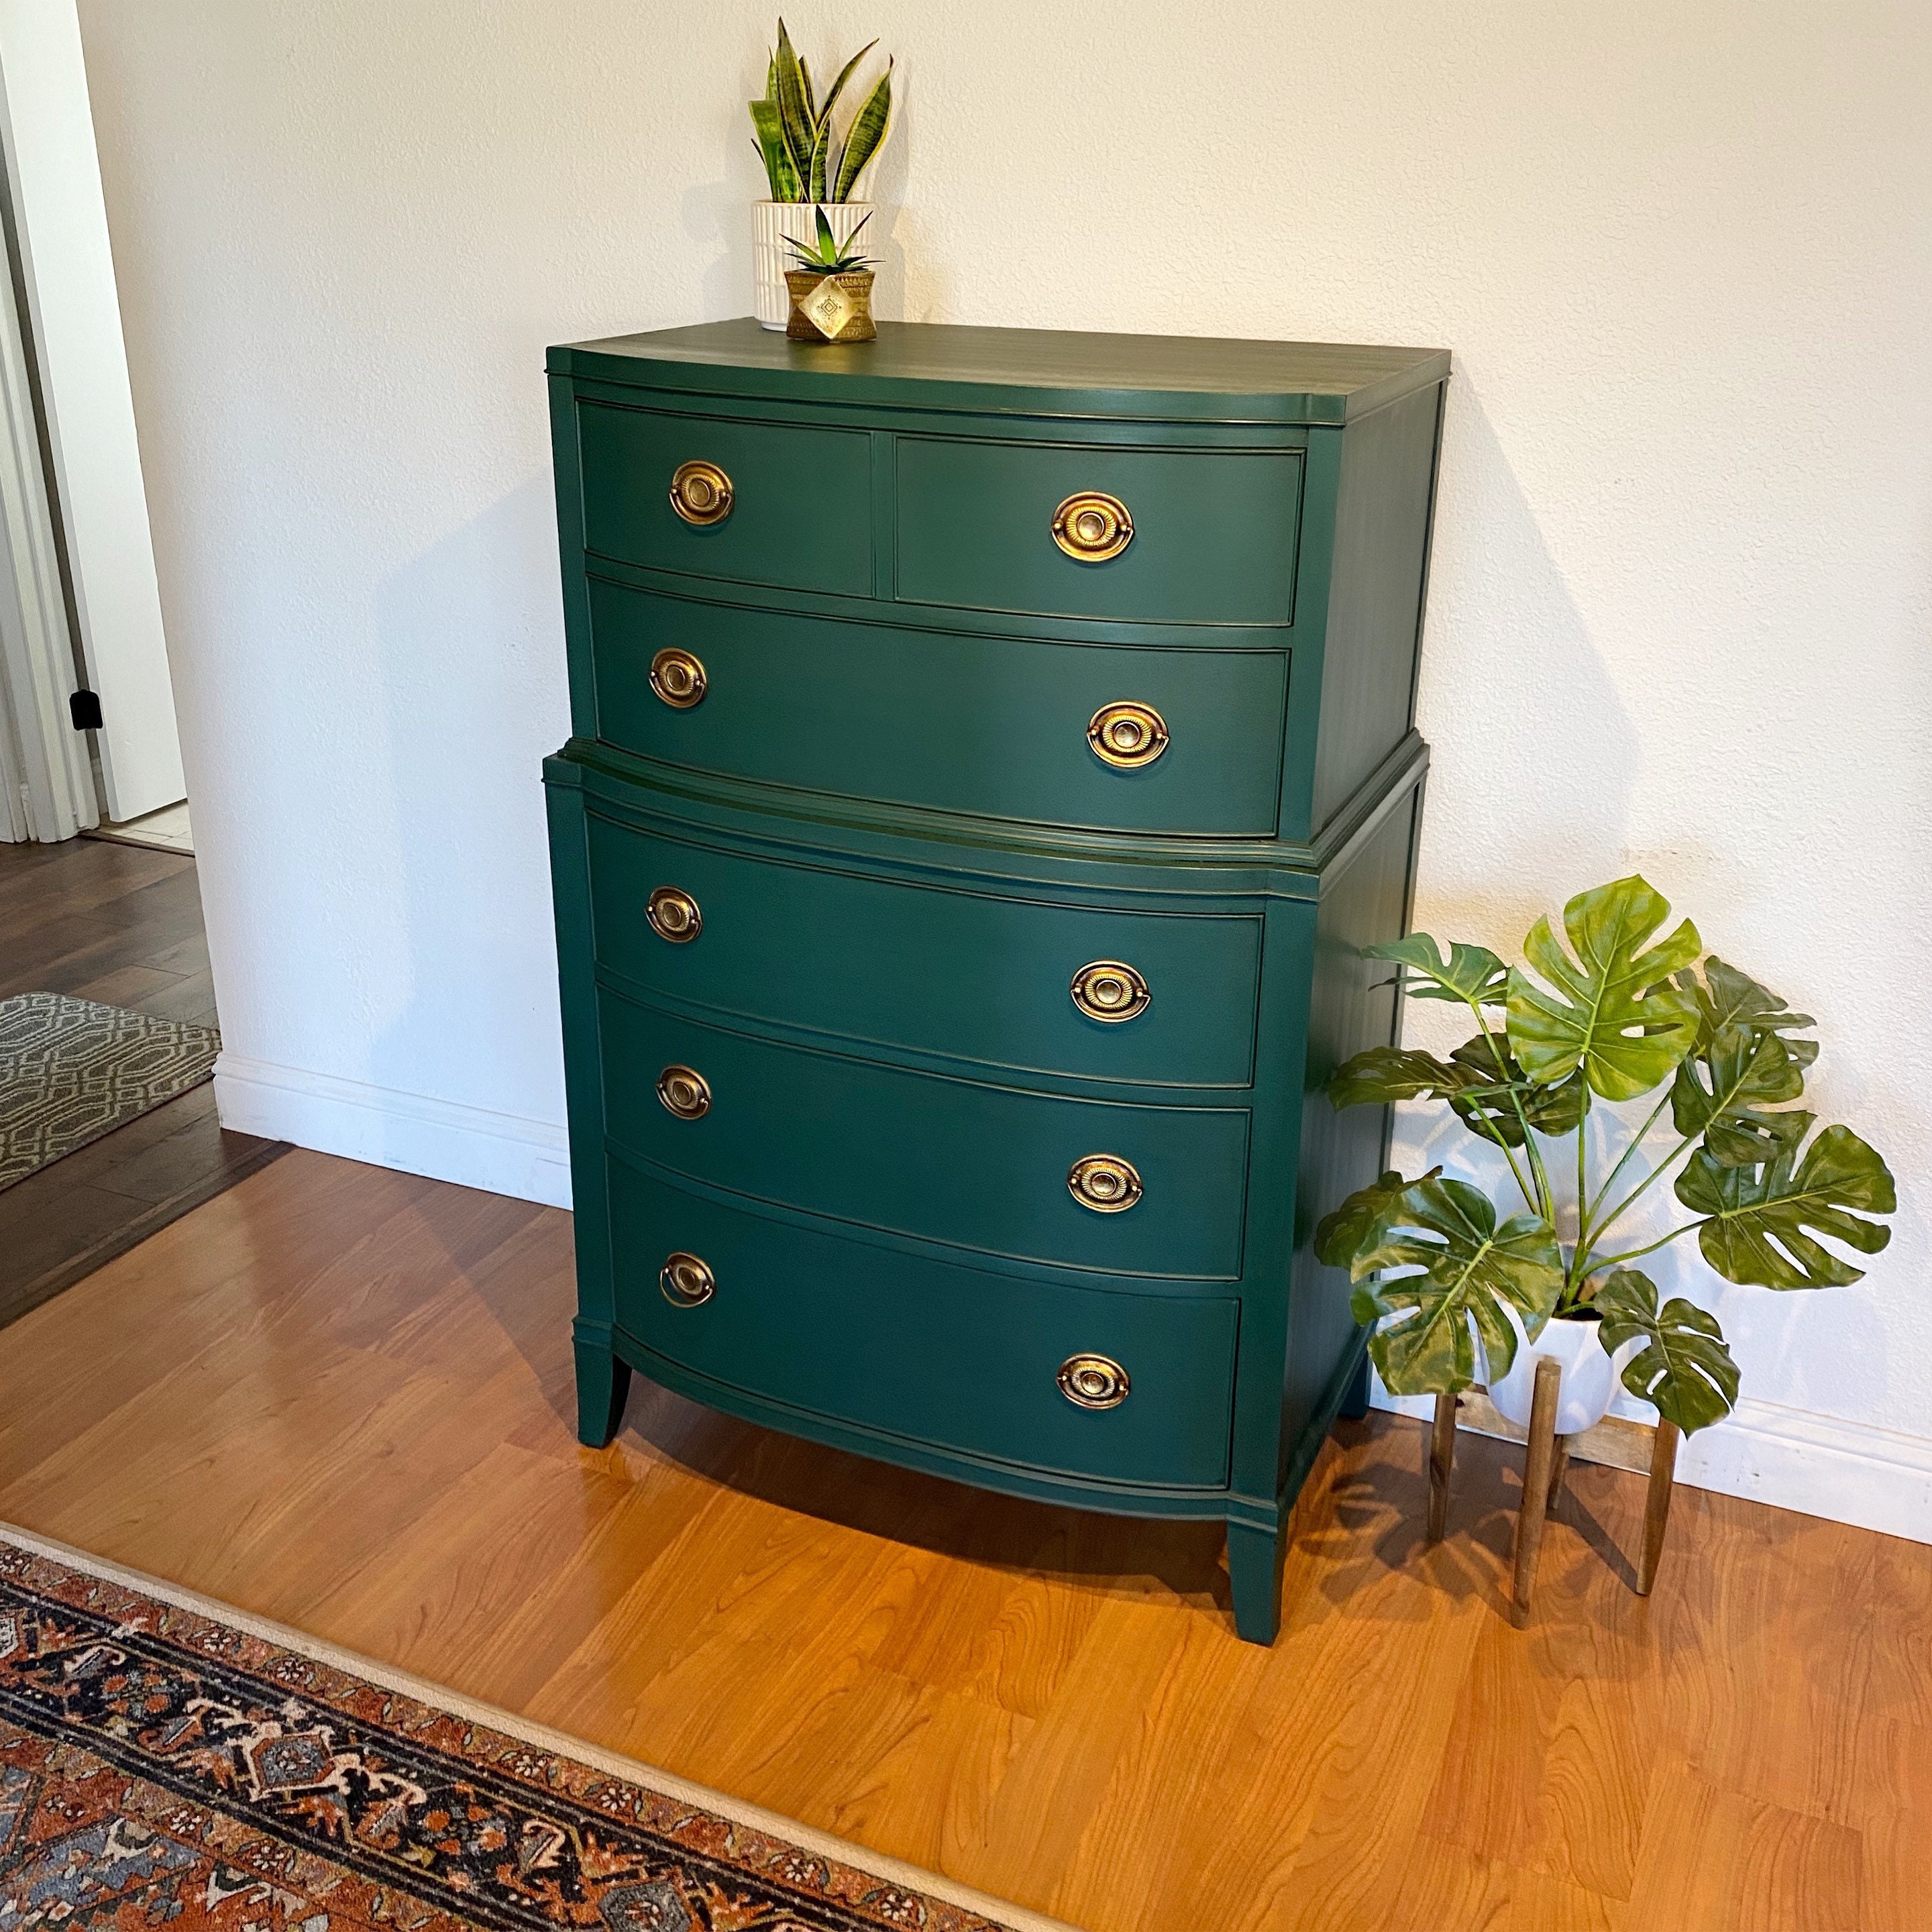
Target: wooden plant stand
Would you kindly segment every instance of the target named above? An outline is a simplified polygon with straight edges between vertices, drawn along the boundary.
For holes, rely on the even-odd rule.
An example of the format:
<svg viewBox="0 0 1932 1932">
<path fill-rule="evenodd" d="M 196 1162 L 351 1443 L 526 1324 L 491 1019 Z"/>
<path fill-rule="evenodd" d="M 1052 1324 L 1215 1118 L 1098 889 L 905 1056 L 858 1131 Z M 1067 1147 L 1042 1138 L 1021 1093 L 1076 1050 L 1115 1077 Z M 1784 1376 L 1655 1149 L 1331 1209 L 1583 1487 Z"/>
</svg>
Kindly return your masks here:
<svg viewBox="0 0 1932 1932">
<path fill-rule="evenodd" d="M 1559 1364 L 1545 1358 L 1537 1364 L 1514 1555 L 1510 1619 L 1520 1628 L 1529 1619 L 1546 1517 L 1561 1499 L 1569 1467 L 1570 1440 L 1554 1430 L 1562 1378 Z M 1652 1591 L 1667 1528 L 1679 1432 L 1674 1424 L 1660 1418 L 1653 1442 L 1636 1592 L 1646 1597 Z M 1437 1395 L 1428 1454 L 1427 1541 L 1438 1543 L 1444 1536 L 1456 1430 L 1456 1396 Z"/>
</svg>

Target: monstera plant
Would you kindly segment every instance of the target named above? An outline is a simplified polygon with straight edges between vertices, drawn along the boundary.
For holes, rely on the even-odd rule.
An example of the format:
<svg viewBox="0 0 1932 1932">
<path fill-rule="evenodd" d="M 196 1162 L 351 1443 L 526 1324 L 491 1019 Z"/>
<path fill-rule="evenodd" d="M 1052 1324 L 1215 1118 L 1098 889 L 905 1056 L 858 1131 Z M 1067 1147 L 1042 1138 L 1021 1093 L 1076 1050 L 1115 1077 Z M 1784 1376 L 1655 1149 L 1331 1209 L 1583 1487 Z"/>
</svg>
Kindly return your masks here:
<svg viewBox="0 0 1932 1932">
<path fill-rule="evenodd" d="M 1655 1283 L 1631 1262 L 1694 1233 L 1703 1259 L 1724 1280 L 1786 1291 L 1849 1285 L 1862 1274 L 1826 1240 L 1869 1255 L 1886 1246 L 1890 1231 L 1865 1216 L 1894 1210 L 1894 1180 L 1879 1154 L 1846 1126 L 1814 1129 L 1816 1115 L 1798 1106 L 1817 1043 L 1798 1036 L 1816 1024 L 1751 978 L 1710 956 L 1688 920 L 1665 934 L 1669 904 L 1640 877 L 1581 892 L 1564 907 L 1562 938 L 1544 916 L 1527 935 L 1526 966 L 1509 966 L 1487 949 L 1417 934 L 1368 950 L 1401 968 L 1410 997 L 1461 1004 L 1475 1030 L 1446 1057 L 1407 1048 L 1374 1047 L 1336 1069 L 1327 1090 L 1337 1107 L 1428 1098 L 1446 1102 L 1471 1133 L 1502 1152 L 1522 1205 L 1506 1214 L 1480 1188 L 1435 1169 L 1412 1180 L 1391 1171 L 1340 1204 L 1316 1231 L 1320 1259 L 1350 1270 L 1356 1319 L 1372 1328 L 1370 1352 L 1386 1384 L 1397 1394 L 1454 1394 L 1478 1379 L 1478 1342 L 1492 1381 L 1511 1369 L 1522 1335 L 1533 1342 L 1552 1319 L 1594 1320 L 1606 1352 L 1634 1345 L 1622 1372 L 1625 1386 L 1687 1434 L 1721 1418 L 1737 1400 L 1739 1375 L 1714 1318 L 1685 1298 L 1660 1304 Z M 1658 1096 L 1640 1125 L 1619 1114 L 1607 1172 L 1592 1174 L 1588 1116 L 1598 1102 L 1627 1103 Z M 1675 1198 L 1690 1216 L 1655 1238 L 1616 1232 L 1633 1208 L 1673 1173 Z M 1666 1108 L 1677 1139 L 1660 1160 L 1640 1154 Z"/>
</svg>

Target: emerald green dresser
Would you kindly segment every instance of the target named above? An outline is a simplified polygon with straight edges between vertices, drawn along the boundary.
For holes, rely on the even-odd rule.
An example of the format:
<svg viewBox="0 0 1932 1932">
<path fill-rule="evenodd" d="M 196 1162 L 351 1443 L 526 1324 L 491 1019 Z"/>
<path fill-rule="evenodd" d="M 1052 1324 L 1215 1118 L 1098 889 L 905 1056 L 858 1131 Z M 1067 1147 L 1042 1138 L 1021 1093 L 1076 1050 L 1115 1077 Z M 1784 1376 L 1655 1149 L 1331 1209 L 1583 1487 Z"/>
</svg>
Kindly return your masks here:
<svg viewBox="0 0 1932 1932">
<path fill-rule="evenodd" d="M 556 348 L 548 356 L 574 736 L 548 764 L 580 1301 L 574 1333 L 582 1439 L 611 1439 L 633 1368 L 691 1398 L 764 1424 L 970 1484 L 1105 1511 L 1225 1521 L 1238 1631 L 1274 1637 L 1286 1514 L 1333 1418 L 1365 1402 L 1365 1358 L 1343 1280 L 1310 1252 L 1315 1220 L 1382 1166 L 1386 1119 L 1332 1111 L 1320 1088 L 1334 1063 L 1394 1034 L 1394 988 L 1358 949 L 1405 931 L 1426 754 L 1412 720 L 1446 352 L 883 324 L 874 344 L 812 349 L 743 320 Z"/>
</svg>

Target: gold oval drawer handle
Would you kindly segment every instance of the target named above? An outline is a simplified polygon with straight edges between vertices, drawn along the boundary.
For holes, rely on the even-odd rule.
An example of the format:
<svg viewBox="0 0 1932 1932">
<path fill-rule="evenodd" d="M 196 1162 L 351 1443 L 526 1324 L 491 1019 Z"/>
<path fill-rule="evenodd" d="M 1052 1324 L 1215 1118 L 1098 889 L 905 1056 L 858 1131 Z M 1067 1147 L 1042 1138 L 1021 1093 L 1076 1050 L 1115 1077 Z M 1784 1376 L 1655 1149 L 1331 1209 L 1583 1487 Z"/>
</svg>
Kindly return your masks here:
<svg viewBox="0 0 1932 1932">
<path fill-rule="evenodd" d="M 698 704 L 706 694 L 708 682 L 704 666 L 693 654 L 678 648 L 665 648 L 655 653 L 650 668 L 649 682 L 654 694 L 665 704 L 674 709 L 689 709 Z"/>
<path fill-rule="evenodd" d="M 1138 1172 L 1130 1162 L 1111 1154 L 1094 1154 L 1082 1157 L 1072 1166 L 1067 1178 L 1069 1190 L 1078 1203 L 1094 1211 L 1109 1214 L 1124 1212 L 1134 1206 L 1142 1197 L 1142 1185 Z"/>
<path fill-rule="evenodd" d="M 716 1290 L 716 1277 L 709 1265 L 694 1255 L 679 1250 L 668 1256 L 660 1271 L 659 1286 L 664 1298 L 678 1307 L 687 1308 L 699 1306 L 712 1298 Z"/>
<path fill-rule="evenodd" d="M 646 920 L 660 938 L 673 944 L 688 944 L 700 935 L 703 926 L 702 914 L 696 902 L 687 893 L 674 886 L 661 886 L 651 892 L 646 907 Z"/>
<path fill-rule="evenodd" d="M 1060 1366 L 1055 1378 L 1060 1392 L 1076 1406 L 1094 1411 L 1117 1408 L 1127 1399 L 1132 1384 L 1124 1366 L 1110 1358 L 1096 1354 L 1077 1354 L 1069 1358 Z"/>
<path fill-rule="evenodd" d="M 707 1082 L 694 1069 L 675 1063 L 663 1069 L 656 1083 L 657 1094 L 665 1108 L 680 1120 L 701 1119 L 711 1110 L 712 1094 Z"/>
<path fill-rule="evenodd" d="M 1056 508 L 1051 527 L 1054 542 L 1068 556 L 1084 562 L 1102 562 L 1118 556 L 1126 548 L 1135 532 L 1132 517 L 1124 502 L 1103 492 L 1078 492 L 1066 498 Z"/>
<path fill-rule="evenodd" d="M 674 472 L 670 487 L 670 500 L 676 514 L 688 524 L 703 527 L 721 523 L 731 514 L 735 499 L 734 487 L 728 475 L 716 464 L 696 459 L 681 464 Z"/>
<path fill-rule="evenodd" d="M 1165 718 L 1150 706 L 1124 700 L 1105 706 L 1094 715 L 1086 734 L 1091 748 L 1104 762 L 1120 769 L 1136 769 L 1150 764 L 1163 754 L 1169 740 Z"/>
<path fill-rule="evenodd" d="M 1150 990 L 1144 976 L 1132 966 L 1118 961 L 1100 960 L 1084 965 L 1072 978 L 1070 990 L 1074 1004 L 1088 1017 L 1108 1024 L 1130 1021 L 1145 1010 L 1150 1002 Z"/>
</svg>

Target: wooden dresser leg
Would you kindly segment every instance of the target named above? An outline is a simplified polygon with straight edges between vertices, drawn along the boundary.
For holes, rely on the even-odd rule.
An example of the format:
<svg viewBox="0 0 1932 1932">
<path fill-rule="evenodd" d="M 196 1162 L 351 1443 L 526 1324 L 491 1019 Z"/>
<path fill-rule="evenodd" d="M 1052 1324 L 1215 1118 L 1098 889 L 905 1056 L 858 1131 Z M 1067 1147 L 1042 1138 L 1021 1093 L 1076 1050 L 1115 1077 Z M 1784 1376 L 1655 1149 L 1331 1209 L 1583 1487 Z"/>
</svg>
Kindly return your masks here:
<svg viewBox="0 0 1932 1932">
<path fill-rule="evenodd" d="M 1431 1544 L 1441 1541 L 1445 1532 L 1449 1490 L 1454 1460 L 1457 1398 L 1454 1394 L 1437 1394 L 1428 1454 L 1426 1540 Z"/>
<path fill-rule="evenodd" d="M 1674 1480 L 1674 1466 L 1679 1435 L 1676 1425 L 1660 1418 L 1654 1440 L 1637 1588 L 1638 1594 L 1648 1595 L 1652 1589 L 1666 1535 Z"/>
<path fill-rule="evenodd" d="M 1364 1350 L 1349 1381 L 1338 1412 L 1341 1420 L 1361 1420 L 1368 1413 L 1370 1399 L 1370 1360 Z"/>
<path fill-rule="evenodd" d="M 578 1438 L 585 1446 L 600 1449 L 612 1442 L 621 1426 L 632 1376 L 630 1366 L 616 1358 L 609 1345 L 578 1336 L 574 1340 L 578 1406 Z"/>
<path fill-rule="evenodd" d="M 1285 1531 L 1269 1532 L 1231 1521 L 1227 1526 L 1227 1543 L 1232 1594 L 1237 1634 L 1244 1640 L 1264 1645 L 1273 1644 L 1280 1627 L 1282 1570 L 1286 1550 Z"/>
<path fill-rule="evenodd" d="M 1562 1372 L 1557 1361 L 1546 1357 L 1538 1360 L 1536 1370 L 1515 1556 L 1510 1621 L 1520 1628 L 1528 1622 L 1534 1588 L 1556 1459 L 1555 1424 Z"/>
</svg>

